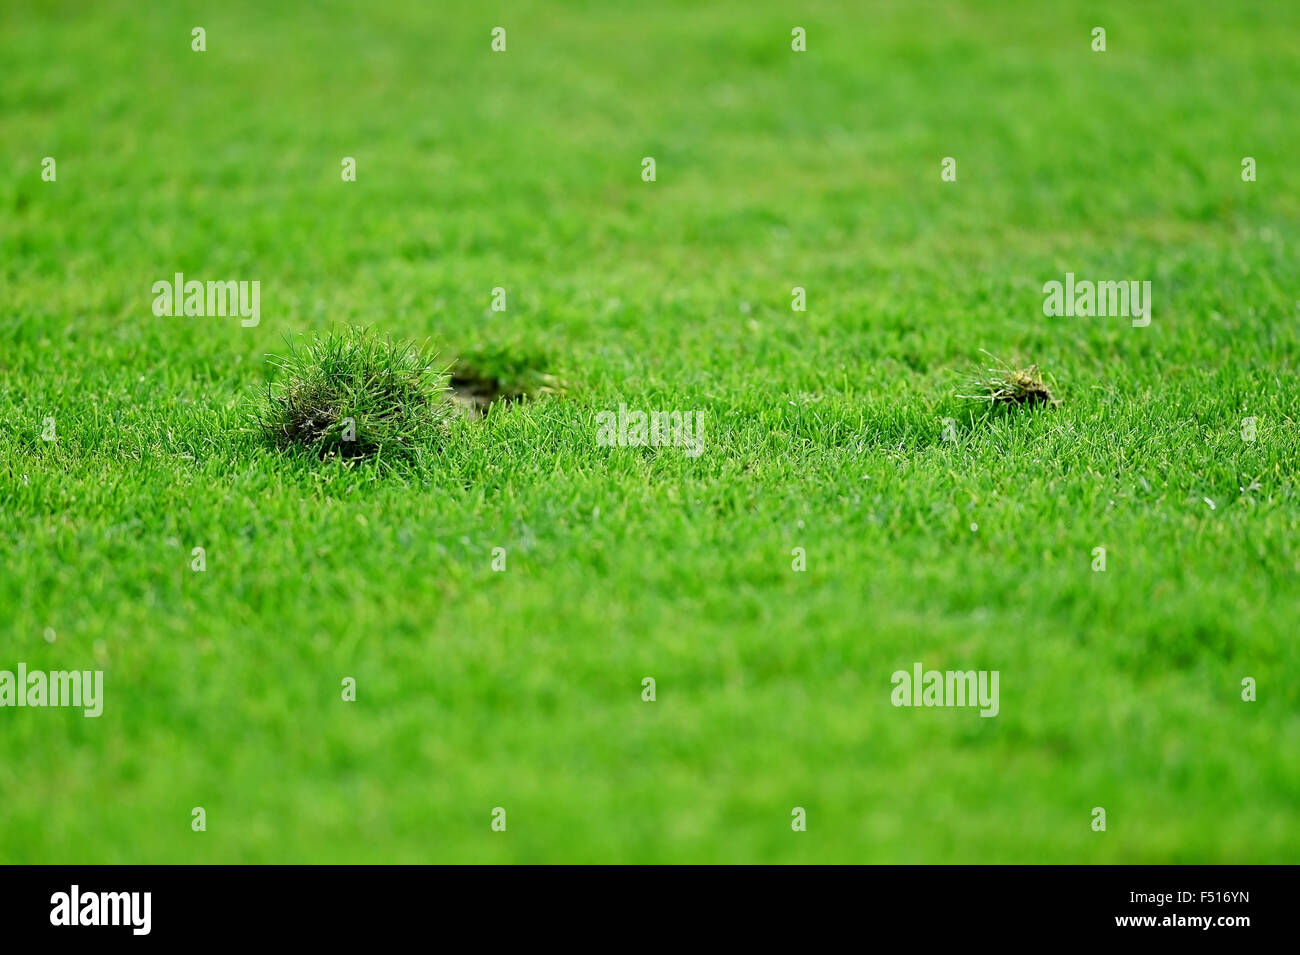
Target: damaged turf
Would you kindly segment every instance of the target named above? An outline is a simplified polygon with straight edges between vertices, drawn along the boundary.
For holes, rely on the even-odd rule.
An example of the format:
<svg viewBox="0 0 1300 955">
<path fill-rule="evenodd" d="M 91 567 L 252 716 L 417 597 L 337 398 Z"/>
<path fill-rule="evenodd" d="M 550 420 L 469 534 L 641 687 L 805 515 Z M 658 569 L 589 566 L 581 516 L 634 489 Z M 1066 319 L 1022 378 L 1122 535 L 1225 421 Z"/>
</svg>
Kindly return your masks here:
<svg viewBox="0 0 1300 955">
<path fill-rule="evenodd" d="M 984 351 L 995 363 L 971 377 L 968 387 L 976 394 L 958 395 L 959 398 L 988 401 L 992 404 L 1020 406 L 1054 406 L 1060 403 L 1043 377 L 1042 373 L 1036 363 L 1024 368 L 1014 368 Z"/>
</svg>

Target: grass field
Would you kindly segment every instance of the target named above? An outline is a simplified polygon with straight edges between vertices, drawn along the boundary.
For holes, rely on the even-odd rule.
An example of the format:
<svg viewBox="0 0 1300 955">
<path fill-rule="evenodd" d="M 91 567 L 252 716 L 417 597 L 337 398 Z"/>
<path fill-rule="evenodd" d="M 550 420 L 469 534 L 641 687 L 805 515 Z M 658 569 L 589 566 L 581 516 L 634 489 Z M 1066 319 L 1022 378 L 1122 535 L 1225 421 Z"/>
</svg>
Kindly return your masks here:
<svg viewBox="0 0 1300 955">
<path fill-rule="evenodd" d="M 1285 862 L 1300 857 L 1300 494 L 1298 475 L 1300 5 L 1279 3 L 501 3 L 133 3 L 9 0 L 0 14 L 0 669 L 104 669 L 104 711 L 0 708 L 0 862 Z M 432 456 L 391 470 L 277 451 L 248 425 L 286 338 L 353 325 L 423 343 L 503 377 L 549 376 L 564 387 L 451 425 Z M 1000 672 L 1000 712 L 891 706 L 892 672 L 926 667 Z M 1043 285 L 1065 276 L 1152 282 L 1152 321 L 1043 315 Z M 261 320 L 154 315 L 151 285 L 174 275 L 261 282 Z M 706 451 L 599 445 L 597 416 L 620 407 L 704 413 Z M 984 352 L 1046 373 L 1060 405 L 1006 409 L 958 397 Z M 491 51 L 492 27 L 507 28 L 507 51 Z M 807 52 L 791 51 L 792 27 L 806 28 Z"/>
</svg>

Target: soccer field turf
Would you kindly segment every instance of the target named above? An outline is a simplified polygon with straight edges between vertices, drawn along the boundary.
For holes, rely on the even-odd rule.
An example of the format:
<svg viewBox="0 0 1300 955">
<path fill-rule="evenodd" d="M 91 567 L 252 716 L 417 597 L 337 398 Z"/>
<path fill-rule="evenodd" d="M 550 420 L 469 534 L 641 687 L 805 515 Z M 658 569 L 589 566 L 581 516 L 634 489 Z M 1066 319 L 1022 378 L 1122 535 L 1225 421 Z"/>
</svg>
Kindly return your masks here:
<svg viewBox="0 0 1300 955">
<path fill-rule="evenodd" d="M 1284 3 L 516 3 L 512 4 L 5 1 L 0 22 L 0 671 L 103 670 L 102 715 L 53 706 L 0 707 L 0 862 L 1283 862 L 1300 855 L 1300 495 L 1298 475 L 1300 5 Z M 531 398 L 453 421 L 428 457 L 387 468 L 276 450 L 251 425 L 286 340 L 352 326 L 431 347 L 506 382 L 550 383 Z M 998 708 L 897 705 L 896 671 L 998 672 Z M 258 281 L 259 316 L 156 314 L 155 282 Z M 1149 281 L 1148 316 L 1045 314 L 1045 284 Z M 1038 364 L 1059 404 L 1012 407 L 961 397 L 990 355 L 1017 368 Z M 702 448 L 598 440 L 619 410 L 691 415 Z"/>
</svg>

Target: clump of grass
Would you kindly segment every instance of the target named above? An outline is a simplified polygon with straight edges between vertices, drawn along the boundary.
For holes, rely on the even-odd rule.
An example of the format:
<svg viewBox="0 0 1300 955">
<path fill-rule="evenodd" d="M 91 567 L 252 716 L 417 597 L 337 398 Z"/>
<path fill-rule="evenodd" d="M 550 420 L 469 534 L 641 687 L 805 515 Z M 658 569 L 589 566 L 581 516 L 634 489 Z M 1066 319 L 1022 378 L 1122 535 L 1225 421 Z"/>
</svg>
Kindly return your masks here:
<svg viewBox="0 0 1300 955">
<path fill-rule="evenodd" d="M 981 400 L 996 404 L 1020 406 L 1044 405 L 1050 407 L 1060 403 L 1043 377 L 1042 373 L 1036 364 L 1023 368 L 1017 368 L 1007 364 L 986 351 L 980 350 L 995 363 L 980 370 L 969 379 L 968 388 L 976 393 L 956 396 L 964 399 Z"/>
<path fill-rule="evenodd" d="M 268 356 L 268 362 L 279 371 L 268 385 L 265 400 L 253 416 L 258 428 L 279 448 L 304 450 L 324 459 L 374 459 L 387 463 L 414 458 L 439 435 L 452 410 L 447 397 L 448 375 L 433 365 L 433 356 L 414 343 L 397 343 L 367 329 L 353 328 L 300 340 L 288 339 L 286 354 Z"/>
</svg>

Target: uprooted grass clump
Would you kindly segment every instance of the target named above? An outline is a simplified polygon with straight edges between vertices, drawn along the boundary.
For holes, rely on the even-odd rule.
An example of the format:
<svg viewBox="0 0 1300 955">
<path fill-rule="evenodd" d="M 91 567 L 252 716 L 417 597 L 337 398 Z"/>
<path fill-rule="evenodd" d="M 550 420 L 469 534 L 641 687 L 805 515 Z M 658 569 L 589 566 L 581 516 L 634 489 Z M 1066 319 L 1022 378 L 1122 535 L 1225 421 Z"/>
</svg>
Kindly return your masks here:
<svg viewBox="0 0 1300 955">
<path fill-rule="evenodd" d="M 1017 368 L 1007 364 L 988 353 L 984 352 L 994 363 L 969 377 L 967 387 L 974 394 L 958 395 L 959 398 L 987 401 L 992 405 L 1031 406 L 1040 405 L 1051 407 L 1060 403 L 1043 377 L 1042 373 L 1036 364 L 1023 368 Z"/>
<path fill-rule="evenodd" d="M 447 373 L 433 366 L 433 358 L 421 345 L 394 342 L 367 329 L 352 328 L 300 340 L 289 339 L 286 354 L 267 356 L 279 373 L 268 385 L 265 400 L 253 417 L 260 430 L 279 448 L 304 450 L 324 459 L 374 459 L 387 463 L 414 458 L 434 441 L 452 412 L 447 396 Z"/>
</svg>

